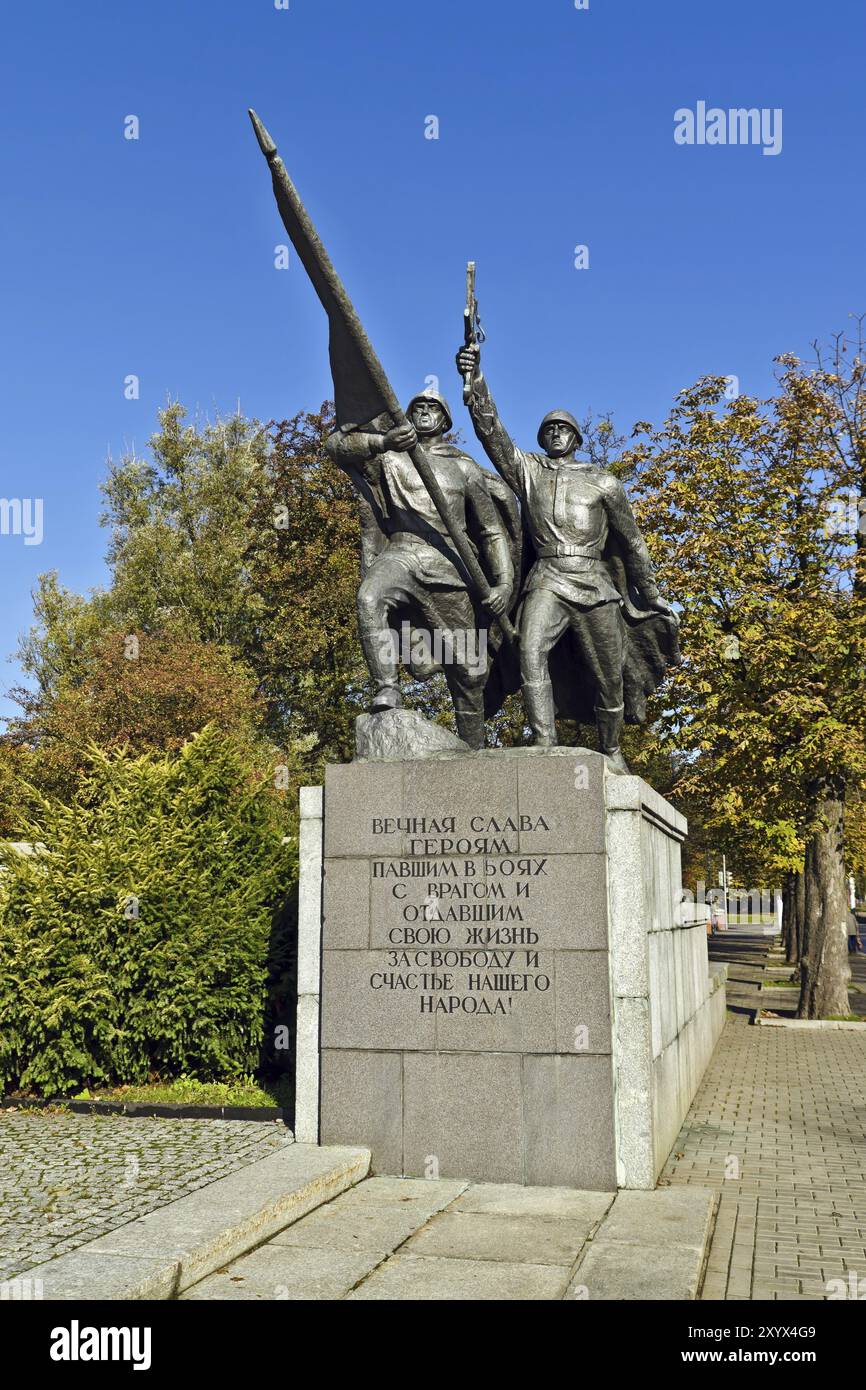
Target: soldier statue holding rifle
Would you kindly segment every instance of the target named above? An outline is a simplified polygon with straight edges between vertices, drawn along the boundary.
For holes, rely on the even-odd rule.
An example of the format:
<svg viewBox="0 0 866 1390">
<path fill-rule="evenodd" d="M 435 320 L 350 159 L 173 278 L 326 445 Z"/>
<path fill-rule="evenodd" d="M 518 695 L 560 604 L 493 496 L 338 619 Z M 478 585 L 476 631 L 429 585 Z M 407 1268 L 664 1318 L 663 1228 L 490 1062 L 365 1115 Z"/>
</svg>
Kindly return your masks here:
<svg viewBox="0 0 866 1390">
<path fill-rule="evenodd" d="M 678 662 L 677 620 L 669 604 L 660 596 L 646 544 L 638 528 L 622 484 L 612 473 L 576 459 L 575 450 L 583 443 L 578 423 L 567 410 L 553 410 L 543 418 L 537 435 L 542 454 L 517 449 L 501 420 L 481 370 L 479 342 L 467 341 L 456 356 L 474 429 L 491 462 L 521 501 L 529 557 L 534 559 L 523 586 L 519 624 L 521 681 L 526 714 L 537 745 L 556 744 L 555 715 L 596 723 L 600 748 L 617 771 L 628 771 L 619 743 L 623 722 L 644 722 L 646 696 L 657 686 L 667 665 Z"/>
</svg>

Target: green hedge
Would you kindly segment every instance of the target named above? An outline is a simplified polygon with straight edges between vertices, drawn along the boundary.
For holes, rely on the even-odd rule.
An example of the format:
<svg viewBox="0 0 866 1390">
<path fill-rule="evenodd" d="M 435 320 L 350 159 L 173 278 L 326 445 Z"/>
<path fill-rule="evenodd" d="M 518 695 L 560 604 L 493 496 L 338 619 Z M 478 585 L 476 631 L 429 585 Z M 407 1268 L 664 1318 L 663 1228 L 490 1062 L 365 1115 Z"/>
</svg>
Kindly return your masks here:
<svg viewBox="0 0 866 1390">
<path fill-rule="evenodd" d="M 209 726 L 173 756 L 91 753 L 90 767 L 71 806 L 45 800 L 27 838 L 41 846 L 29 856 L 5 846 L 0 857 L 0 1090 L 19 1088 L 63 1096 L 91 1084 L 141 1083 L 154 1071 L 164 1078 L 188 1074 L 206 1080 L 248 1075 L 257 1069 L 262 1046 L 268 978 L 281 975 L 272 955 L 272 936 L 286 944 L 279 913 L 296 875 L 295 846 L 285 842 L 287 816 L 268 776 L 253 769 L 251 755 L 236 741 Z"/>
</svg>

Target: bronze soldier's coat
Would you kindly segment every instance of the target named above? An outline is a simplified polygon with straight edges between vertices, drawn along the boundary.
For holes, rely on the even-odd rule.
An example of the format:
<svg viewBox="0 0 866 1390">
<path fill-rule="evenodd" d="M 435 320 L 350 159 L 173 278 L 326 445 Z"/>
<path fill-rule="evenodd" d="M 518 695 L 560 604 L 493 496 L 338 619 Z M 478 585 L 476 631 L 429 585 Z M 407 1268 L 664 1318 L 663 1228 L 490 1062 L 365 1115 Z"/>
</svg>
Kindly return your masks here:
<svg viewBox="0 0 866 1390">
<path fill-rule="evenodd" d="M 610 473 L 587 464 L 561 463 L 540 453 L 524 452 L 515 446 L 500 419 L 485 380 L 478 375 L 468 404 L 475 429 L 489 457 L 521 502 L 525 540 L 522 597 L 543 588 L 584 612 L 609 602 L 618 602 L 624 623 L 623 672 L 624 718 L 629 723 L 642 723 L 646 717 L 646 698 L 661 681 L 668 666 L 679 663 L 678 624 L 673 618 L 648 608 L 644 601 L 658 596 L 651 560 L 620 481 Z M 591 682 L 577 678 L 582 664 L 573 632 L 567 631 L 550 653 L 549 666 L 558 715 L 585 723 L 594 722 L 596 694 Z"/>
<path fill-rule="evenodd" d="M 359 493 L 362 527 L 361 562 L 362 580 L 387 566 L 389 587 L 403 595 L 392 610 L 391 626 L 398 630 L 404 621 L 414 630 L 435 627 L 448 631 L 469 626 L 486 635 L 488 662 L 483 695 L 484 711 L 489 716 L 497 712 L 506 694 L 519 689 L 519 672 L 513 651 L 501 641 L 501 633 L 471 594 L 467 576 L 439 514 L 407 453 L 371 453 L 376 434 L 345 425 L 328 440 L 328 452 L 350 475 Z M 521 568 L 521 532 L 519 510 L 510 489 L 456 446 L 437 438 L 424 441 L 424 448 L 453 515 L 465 519 L 467 534 L 491 583 L 503 578 L 512 585 L 507 611 L 517 606 Z M 442 668 L 437 663 L 412 659 L 412 674 L 423 681 Z"/>
</svg>

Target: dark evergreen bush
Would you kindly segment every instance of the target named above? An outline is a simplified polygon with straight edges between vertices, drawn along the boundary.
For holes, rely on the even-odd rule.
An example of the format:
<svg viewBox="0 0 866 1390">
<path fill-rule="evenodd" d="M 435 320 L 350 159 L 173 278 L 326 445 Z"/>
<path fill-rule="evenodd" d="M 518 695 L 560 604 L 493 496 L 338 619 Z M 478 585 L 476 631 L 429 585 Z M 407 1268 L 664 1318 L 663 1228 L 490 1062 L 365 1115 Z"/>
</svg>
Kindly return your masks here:
<svg viewBox="0 0 866 1390">
<path fill-rule="evenodd" d="M 172 756 L 92 752 L 88 769 L 70 806 L 41 798 L 39 815 L 27 834 L 37 848 L 29 856 L 7 846 L 0 857 L 0 1090 L 24 1088 L 55 1095 L 71 1094 L 86 1085 L 140 1083 L 154 1072 L 165 1078 L 186 1074 L 205 1080 L 244 1076 L 257 1070 L 262 1048 L 273 923 L 285 919 L 285 903 L 296 875 L 296 845 L 286 841 L 287 817 L 270 778 L 241 742 L 209 726 Z"/>
</svg>

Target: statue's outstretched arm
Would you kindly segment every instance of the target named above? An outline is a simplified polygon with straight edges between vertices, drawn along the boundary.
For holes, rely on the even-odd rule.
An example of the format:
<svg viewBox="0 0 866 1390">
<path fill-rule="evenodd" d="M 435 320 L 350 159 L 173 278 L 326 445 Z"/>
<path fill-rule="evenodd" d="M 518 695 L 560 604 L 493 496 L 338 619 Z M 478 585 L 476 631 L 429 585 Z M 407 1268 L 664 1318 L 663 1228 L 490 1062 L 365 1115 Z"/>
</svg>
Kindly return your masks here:
<svg viewBox="0 0 866 1390">
<path fill-rule="evenodd" d="M 470 381 L 468 407 L 475 432 L 492 464 L 507 483 L 518 495 L 522 495 L 523 485 L 522 457 L 501 420 L 486 381 L 479 368 L 480 351 L 477 344 L 461 348 L 457 355 L 458 371 Z"/>
</svg>

